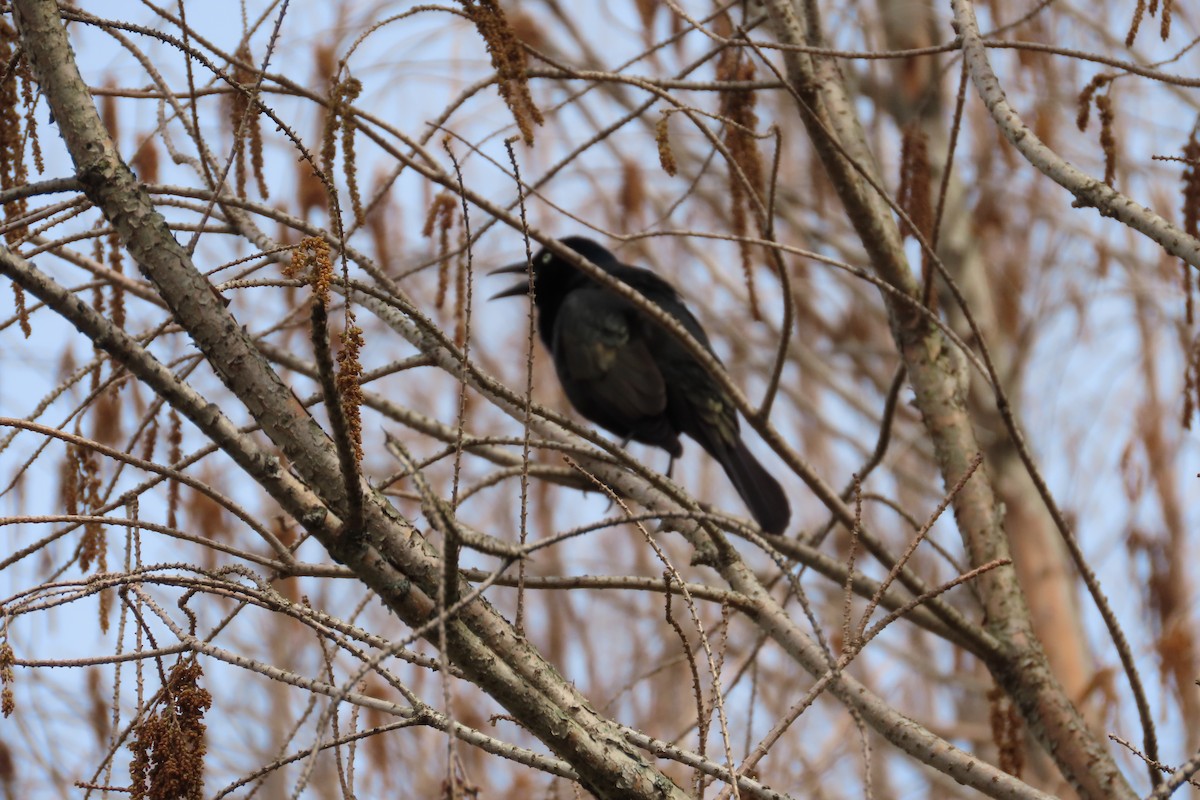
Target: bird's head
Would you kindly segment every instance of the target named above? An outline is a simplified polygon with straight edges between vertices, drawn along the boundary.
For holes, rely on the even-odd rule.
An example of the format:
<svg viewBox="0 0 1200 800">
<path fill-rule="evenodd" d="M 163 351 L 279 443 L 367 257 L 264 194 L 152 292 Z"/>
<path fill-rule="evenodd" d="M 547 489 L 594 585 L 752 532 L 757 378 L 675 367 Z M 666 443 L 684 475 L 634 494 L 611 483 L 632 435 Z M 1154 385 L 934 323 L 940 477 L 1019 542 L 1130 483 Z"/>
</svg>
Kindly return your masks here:
<svg viewBox="0 0 1200 800">
<path fill-rule="evenodd" d="M 541 248 L 532 259 L 532 272 L 535 302 L 541 311 L 552 305 L 557 306 L 566 293 L 590 279 L 573 265 L 547 248 Z M 607 269 L 616 262 L 615 256 L 601 245 L 585 237 L 573 236 L 561 239 L 561 243 L 603 269 Z M 529 294 L 531 282 L 527 279 L 494 295 L 491 299 Z M 493 270 L 490 274 L 527 274 L 529 269 L 525 261 Z"/>
</svg>

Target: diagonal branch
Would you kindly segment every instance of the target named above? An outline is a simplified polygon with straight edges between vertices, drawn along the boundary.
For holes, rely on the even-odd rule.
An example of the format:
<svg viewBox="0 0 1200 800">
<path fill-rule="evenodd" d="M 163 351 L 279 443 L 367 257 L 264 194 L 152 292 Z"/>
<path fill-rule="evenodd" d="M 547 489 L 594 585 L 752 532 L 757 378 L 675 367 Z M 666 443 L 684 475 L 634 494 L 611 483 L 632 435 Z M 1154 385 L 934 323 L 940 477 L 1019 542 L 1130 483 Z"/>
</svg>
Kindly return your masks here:
<svg viewBox="0 0 1200 800">
<path fill-rule="evenodd" d="M 301 406 L 200 274 L 115 149 L 77 68 L 54 0 L 21 0 L 13 6 L 22 42 L 89 199 L 104 213 L 135 260 L 214 369 L 310 486 L 320 488 L 322 504 L 316 506 L 294 503 L 279 484 L 307 492 L 275 458 L 260 450 L 230 452 L 239 465 L 265 488 L 338 559 L 370 586 L 400 617 L 415 627 L 439 613 L 436 600 L 441 568 L 439 556 L 385 501 L 362 484 L 364 536 L 344 536 L 336 519 L 348 509 L 339 463 L 330 439 Z M 599 798 L 684 798 L 683 791 L 622 740 L 618 727 L 600 714 L 485 601 L 477 599 L 446 624 L 449 656 L 467 675 L 561 757 L 577 768 L 582 785 Z M 225 419 L 210 402 L 172 392 L 152 369 L 138 375 L 199 425 L 206 435 L 215 435 L 213 421 Z M 129 338 L 95 328 L 97 314 L 64 291 L 55 310 L 76 324 L 88 315 L 93 342 L 106 349 Z M 19 259 L 4 258 L 4 273 L 30 275 L 31 266 Z"/>
<path fill-rule="evenodd" d="M 1029 611 L 1011 565 L 982 574 L 977 584 L 984 600 L 990 631 L 1003 643 L 1001 654 L 985 661 L 998 682 L 1018 704 L 1033 733 L 1071 783 L 1087 798 L 1132 798 L 1134 794 L 1105 747 L 1091 733 L 1081 715 L 1055 678 L 1032 628 Z M 782 53 L 788 80 L 815 148 L 877 273 L 885 280 L 915 298 L 920 290 L 910 267 L 859 118 L 834 61 L 791 49 Z M 885 293 L 893 335 L 903 360 L 946 487 L 952 487 L 969 471 L 972 456 L 981 450 L 966 405 L 966 375 L 960 360 L 938 330 Z M 1010 558 L 1002 513 L 985 469 L 979 472 L 954 499 L 955 518 L 972 566 Z M 803 18 L 790 0 L 768 0 L 766 7 L 778 39 L 788 46 L 822 46 L 815 3 L 805 3 Z"/>
<path fill-rule="evenodd" d="M 997 126 L 1007 139 L 1034 167 L 1074 195 L 1080 205 L 1095 207 L 1102 215 L 1114 218 L 1145 235 L 1162 246 L 1168 252 L 1200 270 L 1200 242 L 1156 213 L 1074 166 L 1060 156 L 1034 133 L 1008 101 L 1000 82 L 990 65 L 972 3 L 968 0 L 952 0 L 955 31 L 961 35 L 966 67 L 979 94 Z"/>
</svg>

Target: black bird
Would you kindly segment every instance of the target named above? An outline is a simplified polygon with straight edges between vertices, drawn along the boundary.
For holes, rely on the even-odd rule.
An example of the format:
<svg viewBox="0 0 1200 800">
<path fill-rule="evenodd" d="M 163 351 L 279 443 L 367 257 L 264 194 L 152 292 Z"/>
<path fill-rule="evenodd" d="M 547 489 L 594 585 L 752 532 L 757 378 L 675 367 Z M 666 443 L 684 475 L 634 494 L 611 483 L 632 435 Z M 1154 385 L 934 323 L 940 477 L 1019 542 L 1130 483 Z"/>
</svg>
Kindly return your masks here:
<svg viewBox="0 0 1200 800">
<path fill-rule="evenodd" d="M 552 355 L 557 374 L 570 403 L 585 417 L 618 436 L 663 448 L 674 458 L 682 455 L 681 433 L 692 437 L 722 466 L 760 527 L 768 533 L 781 534 L 790 519 L 790 506 L 781 486 L 752 455 L 740 438 L 737 411 L 730 397 L 677 338 L 628 301 L 545 248 L 533 260 L 534 302 L 538 310 L 538 334 Z M 621 263 L 612 253 L 592 240 L 575 236 L 560 240 L 565 245 L 644 296 L 674 318 L 711 353 L 711 346 L 705 332 L 671 285 L 651 271 Z M 528 280 L 495 295 L 492 299 L 529 293 Z M 491 274 L 526 272 L 525 263 L 498 269 Z"/>
</svg>

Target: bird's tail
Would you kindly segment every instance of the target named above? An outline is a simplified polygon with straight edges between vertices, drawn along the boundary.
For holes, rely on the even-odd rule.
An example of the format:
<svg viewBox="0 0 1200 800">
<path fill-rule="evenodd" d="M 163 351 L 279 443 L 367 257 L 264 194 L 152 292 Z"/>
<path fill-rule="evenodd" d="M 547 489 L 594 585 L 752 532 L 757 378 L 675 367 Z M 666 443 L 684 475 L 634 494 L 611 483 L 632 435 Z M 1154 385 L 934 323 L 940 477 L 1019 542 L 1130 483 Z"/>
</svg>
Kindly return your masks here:
<svg viewBox="0 0 1200 800">
<path fill-rule="evenodd" d="M 786 495 L 781 485 L 762 465 L 747 448 L 742 439 L 736 438 L 732 447 L 723 447 L 713 454 L 721 464 L 756 521 L 765 533 L 780 534 L 785 530 L 790 519 L 790 506 Z"/>
</svg>

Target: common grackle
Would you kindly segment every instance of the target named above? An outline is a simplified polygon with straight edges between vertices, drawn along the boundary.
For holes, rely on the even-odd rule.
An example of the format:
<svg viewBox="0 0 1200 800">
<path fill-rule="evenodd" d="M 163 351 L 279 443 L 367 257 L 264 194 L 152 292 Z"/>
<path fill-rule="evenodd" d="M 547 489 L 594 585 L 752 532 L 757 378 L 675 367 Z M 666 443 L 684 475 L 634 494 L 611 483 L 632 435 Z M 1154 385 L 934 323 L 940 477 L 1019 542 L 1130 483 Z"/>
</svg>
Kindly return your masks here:
<svg viewBox="0 0 1200 800">
<path fill-rule="evenodd" d="M 660 447 L 674 457 L 682 455 L 681 432 L 693 438 L 722 466 L 761 528 L 768 533 L 782 533 L 790 518 L 790 506 L 782 488 L 748 450 L 740 437 L 737 411 L 730 398 L 687 348 L 673 335 L 627 299 L 610 290 L 547 249 L 542 249 L 533 259 L 534 301 L 540 338 L 551 353 L 559 380 L 571 404 L 585 417 L 618 436 Z M 567 237 L 562 243 L 644 296 L 674 318 L 711 353 L 711 346 L 705 332 L 671 285 L 651 271 L 623 264 L 604 247 L 584 237 Z M 496 294 L 494 298 L 529 294 L 528 280 Z M 526 272 L 525 263 L 497 269 L 493 274 Z"/>
</svg>

